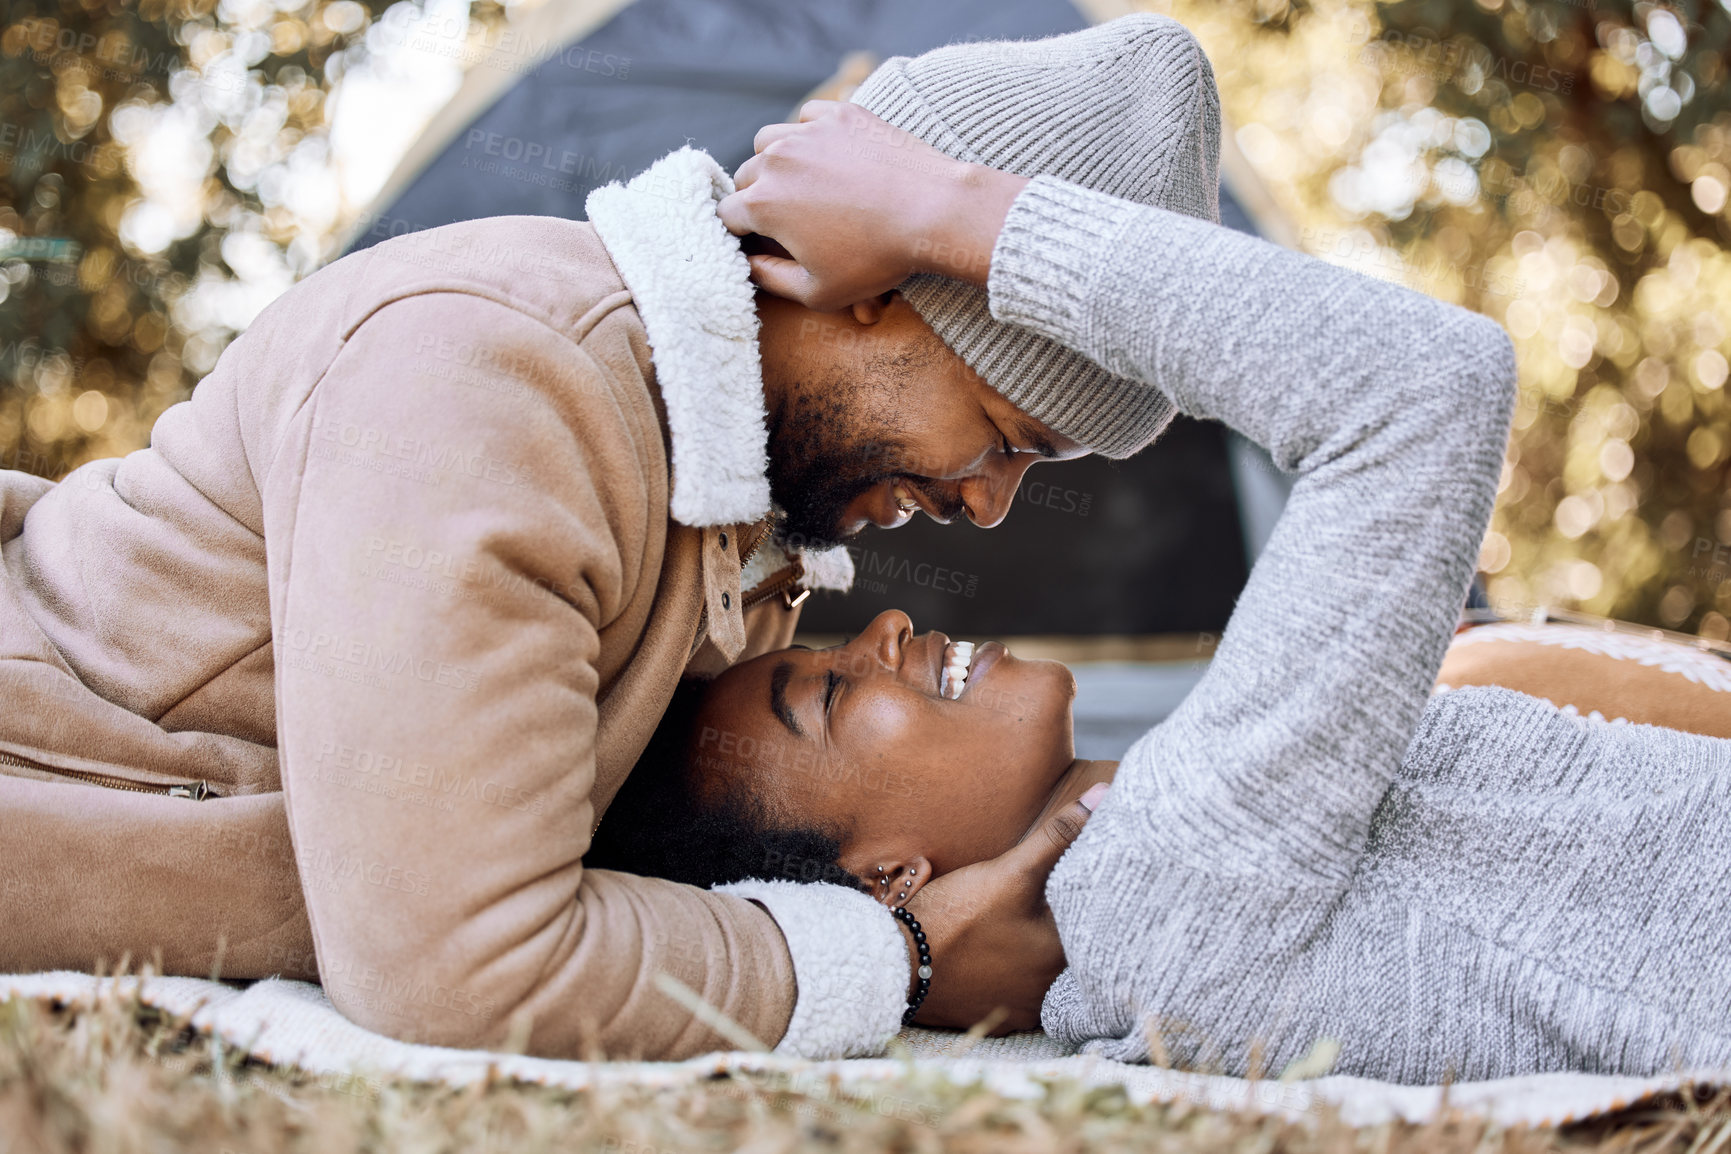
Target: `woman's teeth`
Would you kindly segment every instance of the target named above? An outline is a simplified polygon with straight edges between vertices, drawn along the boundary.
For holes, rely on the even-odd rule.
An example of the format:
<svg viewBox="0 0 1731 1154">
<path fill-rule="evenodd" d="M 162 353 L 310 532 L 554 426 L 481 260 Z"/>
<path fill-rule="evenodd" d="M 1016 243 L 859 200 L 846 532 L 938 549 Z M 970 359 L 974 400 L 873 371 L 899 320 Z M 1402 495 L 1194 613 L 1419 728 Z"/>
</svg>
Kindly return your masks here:
<svg viewBox="0 0 1731 1154">
<path fill-rule="evenodd" d="M 958 699 L 965 689 L 975 649 L 974 643 L 961 641 L 952 643 L 946 648 L 941 690 L 941 697 L 952 700 Z"/>
</svg>

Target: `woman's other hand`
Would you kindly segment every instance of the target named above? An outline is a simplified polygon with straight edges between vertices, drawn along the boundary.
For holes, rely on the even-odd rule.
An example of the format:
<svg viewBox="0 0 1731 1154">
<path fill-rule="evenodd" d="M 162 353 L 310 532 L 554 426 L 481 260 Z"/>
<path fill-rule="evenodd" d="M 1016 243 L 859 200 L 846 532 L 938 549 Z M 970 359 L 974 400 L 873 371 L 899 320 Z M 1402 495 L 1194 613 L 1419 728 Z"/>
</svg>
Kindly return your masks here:
<svg viewBox="0 0 1731 1154">
<path fill-rule="evenodd" d="M 1027 179 L 954 159 L 853 104 L 813 100 L 802 107 L 799 123 L 769 125 L 756 134 L 754 155 L 736 172 L 736 191 L 720 203 L 721 220 L 737 235 L 754 233 L 774 241 L 787 255 L 759 252 L 750 256 L 753 279 L 767 290 L 821 311 L 840 309 L 890 290 L 914 273 L 931 272 L 985 285 L 993 246 L 1008 210 Z"/>
<path fill-rule="evenodd" d="M 1076 837 L 1109 787 L 1102 782 L 1046 818 L 1011 850 L 999 857 L 945 874 L 923 887 L 908 904 L 928 938 L 934 968 L 930 991 L 917 1016 L 916 1025 L 965 1029 L 1002 1013 L 991 1033 L 998 1034 L 1039 1028 L 1043 997 L 1066 963 L 1053 916 L 1044 899 L 1045 882 L 1054 866 Z"/>
</svg>

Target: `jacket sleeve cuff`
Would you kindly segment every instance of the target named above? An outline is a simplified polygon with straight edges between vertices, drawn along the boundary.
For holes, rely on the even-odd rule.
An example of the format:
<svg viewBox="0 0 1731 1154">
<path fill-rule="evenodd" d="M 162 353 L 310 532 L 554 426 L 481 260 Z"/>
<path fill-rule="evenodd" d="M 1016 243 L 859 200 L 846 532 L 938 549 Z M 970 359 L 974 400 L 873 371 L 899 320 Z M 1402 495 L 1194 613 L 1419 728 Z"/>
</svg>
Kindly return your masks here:
<svg viewBox="0 0 1731 1154">
<path fill-rule="evenodd" d="M 994 247 L 988 281 L 990 313 L 1000 321 L 1028 328 L 1074 349 L 1085 350 L 1093 274 L 1140 206 L 1042 174 L 1030 180 L 1013 202 Z"/>
<path fill-rule="evenodd" d="M 776 880 L 742 882 L 714 887 L 715 891 L 757 902 L 766 908 L 784 934 L 797 981 L 795 1006 L 787 1030 L 774 1052 L 779 1055 L 819 1060 L 878 1055 L 899 1031 L 911 974 L 906 939 L 889 910 L 864 893 L 837 885 Z"/>
</svg>

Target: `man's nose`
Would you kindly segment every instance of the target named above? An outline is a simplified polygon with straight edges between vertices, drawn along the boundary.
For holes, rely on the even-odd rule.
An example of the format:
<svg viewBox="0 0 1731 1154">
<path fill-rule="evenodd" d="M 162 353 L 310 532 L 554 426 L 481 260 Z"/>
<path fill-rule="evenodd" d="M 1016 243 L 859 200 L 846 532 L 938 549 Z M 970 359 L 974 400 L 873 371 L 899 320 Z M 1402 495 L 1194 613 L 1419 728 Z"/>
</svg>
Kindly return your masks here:
<svg viewBox="0 0 1731 1154">
<path fill-rule="evenodd" d="M 992 528 L 1001 523 L 1008 512 L 1024 475 L 1036 460 L 1030 457 L 1020 456 L 997 464 L 991 469 L 965 479 L 961 483 L 961 494 L 968 517 L 976 525 L 983 528 Z"/>
</svg>

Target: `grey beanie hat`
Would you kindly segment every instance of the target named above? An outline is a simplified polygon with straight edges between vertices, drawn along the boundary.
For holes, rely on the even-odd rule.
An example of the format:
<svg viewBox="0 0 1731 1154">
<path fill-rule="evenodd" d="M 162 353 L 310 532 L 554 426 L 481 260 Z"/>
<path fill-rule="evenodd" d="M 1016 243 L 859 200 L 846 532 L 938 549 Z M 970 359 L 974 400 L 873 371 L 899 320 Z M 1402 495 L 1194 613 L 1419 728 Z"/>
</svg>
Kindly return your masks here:
<svg viewBox="0 0 1731 1154">
<path fill-rule="evenodd" d="M 1041 40 L 957 44 L 883 62 L 858 88 L 851 101 L 952 157 L 1030 177 L 1045 174 L 1118 197 L 1218 222 L 1219 101 L 1211 66 L 1191 32 L 1169 17 L 1131 15 L 1082 31 Z M 1027 329 L 997 321 L 990 314 L 986 290 L 945 276 L 917 275 L 900 285 L 901 293 L 951 349 L 1008 400 L 1061 433 L 1110 458 L 1125 458 L 1154 440 L 1172 420 L 1173 407 L 1160 391 L 1108 372 L 1089 359 Z"/>
</svg>

